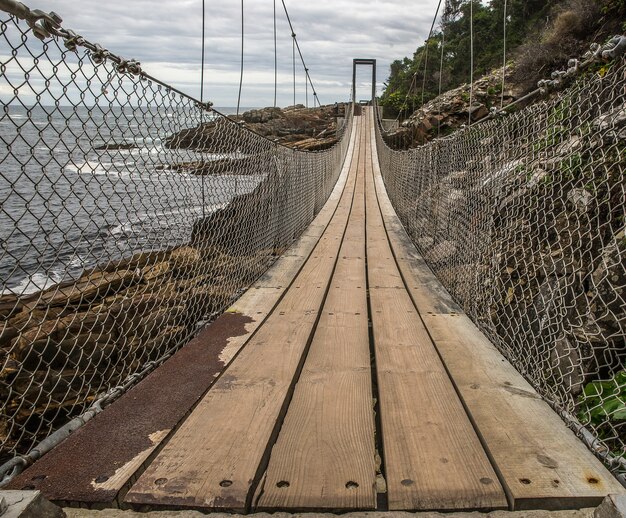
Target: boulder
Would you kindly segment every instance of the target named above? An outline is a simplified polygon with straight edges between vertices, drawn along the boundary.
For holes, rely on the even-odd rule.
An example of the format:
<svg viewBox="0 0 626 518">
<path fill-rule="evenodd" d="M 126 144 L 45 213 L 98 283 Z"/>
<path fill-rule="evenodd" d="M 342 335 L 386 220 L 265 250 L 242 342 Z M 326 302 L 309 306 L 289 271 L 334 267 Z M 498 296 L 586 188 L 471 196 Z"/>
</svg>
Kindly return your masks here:
<svg viewBox="0 0 626 518">
<path fill-rule="evenodd" d="M 430 263 L 443 263 L 453 258 L 456 254 L 457 248 L 454 242 L 450 241 L 442 241 L 429 250 L 424 256 L 426 260 Z"/>
<path fill-rule="evenodd" d="M 602 251 L 600 259 L 591 276 L 593 297 L 590 302 L 590 308 L 595 320 L 621 330 L 622 333 L 626 332 L 626 228 L 622 228 Z"/>
<path fill-rule="evenodd" d="M 141 281 L 141 275 L 135 270 L 121 270 L 113 272 L 95 271 L 83 276 L 79 280 L 68 285 L 58 285 L 49 289 L 42 293 L 37 302 L 37 308 L 45 307 L 89 304 L 129 287 Z"/>
</svg>

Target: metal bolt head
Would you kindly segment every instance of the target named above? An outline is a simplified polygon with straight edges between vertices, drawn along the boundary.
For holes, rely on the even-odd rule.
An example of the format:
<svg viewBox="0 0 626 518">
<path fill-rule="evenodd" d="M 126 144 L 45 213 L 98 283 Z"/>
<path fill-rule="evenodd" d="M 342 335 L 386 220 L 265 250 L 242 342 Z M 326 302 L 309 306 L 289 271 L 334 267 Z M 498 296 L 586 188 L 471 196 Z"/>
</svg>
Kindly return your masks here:
<svg viewBox="0 0 626 518">
<path fill-rule="evenodd" d="M 37 24 L 36 24 L 32 26 L 32 31 L 33 33 L 38 39 L 43 40 L 49 37 L 50 36 L 49 32 L 42 27 L 41 27 Z"/>
<path fill-rule="evenodd" d="M 61 16 L 56 13 L 53 11 L 52 10 L 49 14 L 49 16 L 55 23 L 60 24 L 61 24 L 63 20 L 62 20 Z"/>
</svg>

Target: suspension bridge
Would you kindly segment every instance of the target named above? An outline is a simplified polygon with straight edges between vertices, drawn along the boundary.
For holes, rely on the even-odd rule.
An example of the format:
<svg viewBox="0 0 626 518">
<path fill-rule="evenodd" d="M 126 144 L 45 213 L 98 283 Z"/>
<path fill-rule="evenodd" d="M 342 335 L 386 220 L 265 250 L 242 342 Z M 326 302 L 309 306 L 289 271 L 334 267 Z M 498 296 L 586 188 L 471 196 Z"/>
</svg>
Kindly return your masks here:
<svg viewBox="0 0 626 518">
<path fill-rule="evenodd" d="M 625 38 L 614 38 L 542 85 L 537 94 L 557 93 L 513 114 L 496 113 L 488 120 L 414 149 L 395 149 L 385 133 L 375 97 L 375 59 L 355 59 L 353 65 L 373 67 L 372 104 L 357 105 L 354 72 L 352 101 L 336 126 L 337 144 L 318 152 L 302 152 L 278 144 L 142 71 L 140 63 L 123 58 L 63 27 L 58 16 L 4 0 L 3 36 L 11 55 L 3 61 L 2 79 L 15 93 L 4 105 L 1 164 L 3 294 L 0 299 L 0 433 L 4 490 L 39 490 L 47 499 L 65 506 L 182 509 L 231 512 L 395 510 L 416 511 L 570 509 L 598 506 L 608 494 L 624 494 L 624 430 L 620 410 L 624 353 L 624 125 Z M 46 274 L 46 285 L 17 289 L 24 275 Z M 36 103 L 26 104 L 24 88 L 36 93 Z M 67 94 L 68 84 L 82 93 L 79 101 Z M 599 63 L 603 73 L 581 74 Z"/>
</svg>

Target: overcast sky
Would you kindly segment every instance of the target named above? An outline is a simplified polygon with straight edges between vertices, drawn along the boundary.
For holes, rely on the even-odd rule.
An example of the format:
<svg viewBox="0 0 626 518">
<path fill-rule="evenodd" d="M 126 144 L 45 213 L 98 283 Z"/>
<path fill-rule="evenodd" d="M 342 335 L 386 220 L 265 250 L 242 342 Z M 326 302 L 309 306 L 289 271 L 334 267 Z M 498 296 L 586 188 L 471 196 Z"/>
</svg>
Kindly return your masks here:
<svg viewBox="0 0 626 518">
<path fill-rule="evenodd" d="M 388 76 L 391 61 L 410 55 L 426 37 L 436 8 L 437 0 L 285 0 L 303 54 L 322 105 L 348 99 L 350 91 L 352 59 L 356 57 L 378 59 L 378 92 Z M 201 43 L 201 0 L 36 0 L 25 0 L 29 7 L 55 11 L 62 17 L 64 26 L 124 57 L 138 59 L 147 72 L 195 96 L 199 96 Z M 241 5 L 239 0 L 206 0 L 205 99 L 213 101 L 216 106 L 232 106 L 236 104 L 239 79 L 241 32 Z M 273 104 L 274 80 L 273 0 L 244 0 L 245 32 L 244 82 L 241 106 L 265 106 Z M 276 0 L 279 74 L 278 105 L 285 106 L 293 103 L 292 50 L 290 33 L 280 0 Z M 357 78 L 358 85 L 357 98 L 369 97 L 371 72 L 362 66 Z M 297 67 L 297 103 L 304 103 L 304 77 L 302 67 Z"/>
</svg>

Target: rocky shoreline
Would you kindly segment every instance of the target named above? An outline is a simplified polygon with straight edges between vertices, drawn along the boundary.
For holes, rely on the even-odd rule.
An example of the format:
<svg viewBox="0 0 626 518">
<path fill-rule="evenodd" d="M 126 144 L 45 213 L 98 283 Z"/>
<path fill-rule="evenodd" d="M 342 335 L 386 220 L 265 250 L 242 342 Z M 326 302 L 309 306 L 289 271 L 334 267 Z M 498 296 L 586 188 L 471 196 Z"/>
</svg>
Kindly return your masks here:
<svg viewBox="0 0 626 518">
<path fill-rule="evenodd" d="M 239 151 L 241 144 L 237 139 L 227 139 L 228 134 L 233 133 L 233 122 L 246 128 L 274 142 L 297 149 L 308 151 L 318 151 L 330 148 L 338 142 L 338 130 L 337 119 L 344 117 L 347 104 L 343 103 L 315 108 L 306 108 L 300 104 L 282 109 L 270 107 L 246 112 L 238 116 L 218 117 L 199 126 L 183 130 L 168 137 L 165 141 L 165 147 L 173 149 L 191 149 L 202 152 L 217 153 L 233 153 Z"/>
<path fill-rule="evenodd" d="M 162 169 L 197 175 L 226 174 L 262 175 L 264 179 L 252 192 L 236 196 L 228 205 L 194 222 L 191 240 L 187 245 L 156 251 L 145 251 L 84 271 L 79 277 L 29 295 L 0 295 L 0 400 L 5 402 L 0 409 L 0 441 L 4 446 L 0 462 L 13 450 L 24 453 L 55 429 L 82 411 L 101 394 L 141 369 L 144 364 L 182 346 L 211 318 L 222 311 L 270 265 L 303 230 L 309 213 L 311 218 L 324 200 L 311 200 L 299 218 L 285 218 L 275 208 L 285 211 L 297 200 L 285 198 L 284 188 L 296 192 L 300 176 L 285 178 L 277 161 L 292 160 L 286 155 L 279 158 L 263 149 L 254 154 L 260 139 L 244 142 L 249 149 L 240 149 L 241 139 L 224 139 L 223 127 L 238 129 L 232 121 L 219 120 L 171 136 L 166 145 L 226 155 L 215 160 L 161 165 Z M 255 130 L 298 148 L 323 148 L 337 142 L 336 115 L 342 112 L 332 106 L 319 109 L 269 109 L 247 112 L 241 118 Z"/>
<path fill-rule="evenodd" d="M 0 300 L 0 398 L 4 403 L 0 416 L 0 440 L 7 451 L 0 455 L 0 461 L 18 442 L 22 453 L 48 434 L 50 428 L 63 424 L 109 387 L 118 384 L 148 361 L 155 360 L 185 344 L 198 329 L 231 301 L 276 259 L 277 250 L 260 248 L 255 255 L 230 255 L 222 247 L 206 246 L 197 243 L 164 251 L 138 253 L 129 258 L 113 261 L 84 273 L 79 278 L 27 296 L 3 295 Z"/>
</svg>

